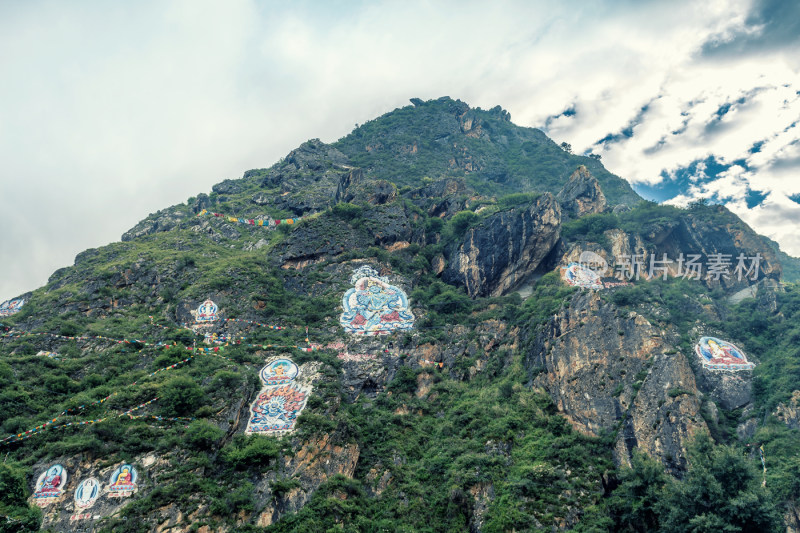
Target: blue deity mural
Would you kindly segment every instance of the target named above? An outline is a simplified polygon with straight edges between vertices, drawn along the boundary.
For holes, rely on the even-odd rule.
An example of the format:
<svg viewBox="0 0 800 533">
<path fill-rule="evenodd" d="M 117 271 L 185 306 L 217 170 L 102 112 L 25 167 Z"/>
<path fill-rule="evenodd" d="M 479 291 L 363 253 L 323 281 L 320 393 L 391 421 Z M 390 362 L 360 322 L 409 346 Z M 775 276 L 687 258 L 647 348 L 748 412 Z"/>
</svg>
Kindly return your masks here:
<svg viewBox="0 0 800 533">
<path fill-rule="evenodd" d="M 297 418 L 305 406 L 308 394 L 295 384 L 288 384 L 283 386 L 269 387 L 261 392 L 251 409 L 251 416 L 246 432 L 251 433 L 269 433 L 290 431 L 294 428 Z"/>
<path fill-rule="evenodd" d="M 597 273 L 585 266 L 578 263 L 571 263 L 565 268 L 562 267 L 562 277 L 568 285 L 584 288 L 593 289 L 604 289 L 603 283 Z"/>
<path fill-rule="evenodd" d="M 263 386 L 258 396 L 251 406 L 250 417 L 245 432 L 251 434 L 279 435 L 294 429 L 297 418 L 304 408 L 311 391 L 310 387 L 301 385 L 294 380 L 299 376 L 299 368 L 294 362 L 286 358 L 279 358 L 268 362 L 261 370 L 260 375 Z"/>
<path fill-rule="evenodd" d="M 379 335 L 388 334 L 395 330 L 408 330 L 413 327 L 414 317 L 409 308 L 407 296 L 403 290 L 388 283 L 388 279 L 380 276 L 375 270 L 368 266 L 363 266 L 354 271 L 351 281 L 354 286 L 345 293 L 342 300 L 343 313 L 340 317 L 340 323 L 347 333 L 362 335 Z"/>
<path fill-rule="evenodd" d="M 704 368 L 715 370 L 726 370 L 730 371 L 751 370 L 756 364 L 747 361 L 745 354 L 737 347 L 731 343 L 714 337 L 702 337 L 695 346 L 695 350 Z"/>
<path fill-rule="evenodd" d="M 25 300 L 21 298 L 19 299 L 10 300 L 3 302 L 0 306 L 0 317 L 10 316 L 15 314 L 19 312 L 24 304 Z"/>
</svg>

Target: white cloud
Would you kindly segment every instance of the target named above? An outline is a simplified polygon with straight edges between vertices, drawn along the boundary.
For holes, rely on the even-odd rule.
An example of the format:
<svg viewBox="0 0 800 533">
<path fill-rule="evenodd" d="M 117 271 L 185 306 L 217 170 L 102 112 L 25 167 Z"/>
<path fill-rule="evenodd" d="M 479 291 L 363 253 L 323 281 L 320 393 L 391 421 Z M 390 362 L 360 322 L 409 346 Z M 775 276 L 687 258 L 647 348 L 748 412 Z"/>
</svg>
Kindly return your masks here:
<svg viewBox="0 0 800 533">
<path fill-rule="evenodd" d="M 740 180 L 789 195 L 795 186 L 785 163 L 797 153 L 797 128 L 788 128 L 798 116 L 798 72 L 789 52 L 757 57 L 705 59 L 699 50 L 711 38 L 726 40 L 759 30 L 746 24 L 750 1 L 653 3 L 410 2 L 277 4 L 242 0 L 223 4 L 198 1 L 70 4 L 46 2 L 4 3 L 0 8 L 0 193 L 0 212 L 7 213 L 0 243 L 0 300 L 40 285 L 55 268 L 69 264 L 78 251 L 112 241 L 147 214 L 201 192 L 222 179 L 239 176 L 246 169 L 267 166 L 309 137 L 333 142 L 358 124 L 406 103 L 409 97 L 433 98 L 446 94 L 485 108 L 503 104 L 521 126 L 543 126 L 546 118 L 574 105 L 577 113 L 551 123 L 550 135 L 582 151 L 609 133 L 619 133 L 648 105 L 631 138 L 601 150 L 607 168 L 635 182 L 657 182 L 661 171 L 671 172 L 711 153 L 728 163 L 745 157 L 754 172 Z M 708 127 L 719 105 L 733 104 L 714 129 Z M 746 153 L 754 141 L 765 141 L 759 154 Z"/>
</svg>

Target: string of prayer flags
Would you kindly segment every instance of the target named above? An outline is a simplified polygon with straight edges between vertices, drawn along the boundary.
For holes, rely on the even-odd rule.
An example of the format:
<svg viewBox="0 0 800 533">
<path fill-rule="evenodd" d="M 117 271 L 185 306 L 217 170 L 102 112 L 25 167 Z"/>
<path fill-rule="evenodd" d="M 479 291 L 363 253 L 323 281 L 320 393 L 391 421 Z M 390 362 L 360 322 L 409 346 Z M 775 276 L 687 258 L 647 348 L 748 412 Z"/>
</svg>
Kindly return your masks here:
<svg viewBox="0 0 800 533">
<path fill-rule="evenodd" d="M 255 226 L 274 227 L 283 224 L 294 224 L 306 217 L 298 217 L 283 219 L 275 219 L 269 218 L 265 220 L 261 219 L 248 219 L 226 215 L 221 213 L 210 212 L 203 208 L 196 216 L 199 217 L 208 214 L 215 217 L 224 219 L 231 222 Z"/>
<path fill-rule="evenodd" d="M 193 355 L 189 357 L 171 365 L 161 368 L 147 375 L 146 377 L 150 377 L 154 375 L 163 371 L 176 368 L 176 367 L 189 361 L 195 357 Z M 131 384 L 135 385 L 139 382 L 136 381 Z"/>
<path fill-rule="evenodd" d="M 100 336 L 91 336 L 79 337 L 67 336 L 43 332 L 23 332 L 0 335 L 0 338 L 20 338 L 28 336 L 47 336 L 60 338 L 64 338 L 70 340 L 104 340 L 118 344 L 132 344 L 136 343 L 148 347 L 162 347 L 166 349 L 182 345 L 175 343 L 158 342 L 153 343 L 142 340 L 113 339 L 108 337 Z M 312 343 L 307 347 L 296 345 L 248 344 L 238 342 L 234 342 L 235 345 L 265 349 L 274 348 L 295 348 L 305 352 L 309 352 L 319 350 Z M 196 348 L 206 353 L 218 352 L 222 347 L 218 346 L 211 348 Z M 184 348 L 189 351 L 193 350 L 193 346 L 185 346 Z M 227 346 L 232 343 L 228 342 L 223 346 Z M 224 357 L 220 355 L 220 357 L 230 360 Z"/>
<path fill-rule="evenodd" d="M 17 435 L 17 437 L 24 434 L 31 434 L 42 430 L 56 423 L 61 417 L 84 410 L 88 406 L 97 405 L 103 403 L 119 392 L 115 392 L 105 398 L 81 405 L 75 408 L 70 408 L 63 411 L 54 418 L 38 426 Z M 11 439 L 15 438 L 15 435 L 11 435 L 0 440 L 0 445 Z"/>
<path fill-rule="evenodd" d="M 266 324 L 254 321 L 232 318 L 225 318 L 222 322 L 235 322 L 246 323 L 269 329 L 276 330 L 282 330 L 290 328 L 294 326 L 278 326 Z M 297 325 L 293 327 L 298 327 Z"/>
<path fill-rule="evenodd" d="M 158 398 L 153 399 L 114 416 L 109 416 L 101 418 L 89 420 L 63 423 L 57 425 L 53 425 L 56 419 L 35 428 L 5 438 L 0 441 L 0 445 L 3 445 L 18 442 L 27 439 L 40 432 L 53 429 L 60 429 L 68 427 L 77 426 L 91 425 L 114 418 L 121 418 L 127 416 L 131 418 L 136 418 L 130 415 L 135 411 L 155 402 Z"/>
<path fill-rule="evenodd" d="M 438 362 L 426 360 L 421 360 L 420 363 L 423 366 L 432 365 L 440 367 L 438 368 L 443 368 L 444 363 L 442 362 Z"/>
</svg>

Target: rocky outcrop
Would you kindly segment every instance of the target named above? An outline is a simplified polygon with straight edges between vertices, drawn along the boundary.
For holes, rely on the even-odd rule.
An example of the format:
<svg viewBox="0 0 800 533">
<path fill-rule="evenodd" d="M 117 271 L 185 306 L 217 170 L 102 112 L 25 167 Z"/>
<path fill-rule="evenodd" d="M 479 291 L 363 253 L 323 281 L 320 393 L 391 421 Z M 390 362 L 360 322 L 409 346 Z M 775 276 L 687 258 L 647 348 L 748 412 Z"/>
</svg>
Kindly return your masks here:
<svg viewBox="0 0 800 533">
<path fill-rule="evenodd" d="M 336 202 L 340 202 L 367 203 L 375 205 L 380 205 L 392 202 L 398 197 L 397 189 L 395 185 L 385 180 L 369 180 L 365 178 L 362 169 L 354 169 L 341 177 L 337 187 L 335 196 Z"/>
<path fill-rule="evenodd" d="M 779 404 L 773 414 L 780 420 L 781 420 L 788 426 L 793 429 L 800 429 L 800 390 L 795 390 L 792 394 L 791 398 L 788 402 Z"/>
<path fill-rule="evenodd" d="M 558 204 L 550 193 L 544 193 L 526 208 L 498 213 L 487 218 L 477 227 L 469 229 L 461 244 L 452 250 L 443 277 L 446 282 L 464 287 L 470 296 L 496 296 L 508 293 L 525 282 L 533 273 L 557 243 L 560 235 L 561 212 Z"/>
<path fill-rule="evenodd" d="M 727 279 L 722 275 L 718 280 L 713 276 L 705 281 L 708 286 L 738 291 L 753 283 L 752 275 L 748 276 L 743 275 L 740 281 L 734 271 L 738 263 L 737 258 L 741 253 L 747 258 L 760 256 L 757 278 L 779 280 L 781 275 L 781 266 L 774 252 L 764 243 L 763 239 L 724 206 L 712 206 L 696 211 L 691 210 L 677 220 L 662 224 L 655 224 L 646 239 L 655 244 L 654 252 L 659 259 L 664 253 L 669 258 L 675 260 L 682 254 L 687 257 L 691 254 L 699 254 L 704 263 L 715 254 L 722 254 L 730 263 L 730 275 Z M 670 275 L 678 275 L 678 264 L 672 263 L 669 267 Z M 748 259 L 745 263 L 745 268 L 751 267 L 752 261 Z M 707 268 L 703 269 L 703 277 L 707 278 Z"/>
<path fill-rule="evenodd" d="M 653 221 L 641 231 L 630 232 L 617 228 L 605 231 L 603 244 L 587 242 L 574 243 L 565 247 L 561 256 L 562 264 L 578 260 L 582 251 L 592 251 L 606 259 L 608 266 L 607 276 L 618 271 L 623 262 L 638 263 L 639 276 L 633 279 L 646 279 L 650 271 L 651 259 L 656 268 L 653 272 L 655 277 L 662 276 L 664 266 L 667 277 L 681 277 L 687 274 L 689 260 L 694 260 L 700 267 L 701 281 L 710 288 L 721 288 L 737 295 L 734 299 L 749 296 L 754 289 L 744 290 L 758 283 L 766 287 L 774 287 L 781 276 L 781 266 L 775 254 L 754 231 L 723 206 L 713 206 L 694 211 L 690 210 L 678 217 Z M 718 276 L 708 269 L 715 262 L 721 264 L 722 271 Z M 666 257 L 667 263 L 659 263 Z M 742 255 L 742 266 L 738 265 Z"/>
<path fill-rule="evenodd" d="M 417 189 L 413 190 L 406 194 L 416 205 L 427 211 L 430 216 L 449 217 L 466 208 L 468 199 L 475 194 L 466 184 L 463 178 L 447 178 Z"/>
<path fill-rule="evenodd" d="M 685 448 L 688 437 L 698 430 L 706 427 L 700 413 L 700 405 L 694 375 L 685 357 L 671 346 L 665 338 L 667 334 L 636 313 L 626 313 L 592 293 L 579 293 L 572 300 L 569 306 L 558 313 L 538 332 L 526 357 L 526 363 L 531 373 L 531 385 L 543 387 L 575 429 L 590 435 L 598 435 L 621 426 L 615 448 L 615 460 L 621 464 L 628 463 L 632 449 L 637 446 L 661 461 L 671 470 L 680 472 L 685 466 Z"/>
<path fill-rule="evenodd" d="M 309 501 L 318 487 L 333 476 L 340 475 L 353 478 L 360 453 L 360 449 L 357 443 L 335 444 L 330 435 L 326 434 L 307 442 L 291 457 L 287 457 L 277 476 L 273 473 L 258 482 L 256 492 L 264 495 L 261 499 L 266 503 L 259 511 L 254 521 L 257 526 L 266 527 L 276 522 L 286 514 L 298 511 Z M 298 482 L 299 486 L 291 489 L 287 492 L 276 497 L 269 486 L 277 479 L 290 479 Z"/>
<path fill-rule="evenodd" d="M 750 403 L 752 396 L 752 371 L 729 372 L 710 370 L 702 367 L 697 370 L 698 385 L 700 390 L 707 394 L 724 409 L 731 410 L 742 407 Z"/>
<path fill-rule="evenodd" d="M 301 268 L 313 263 L 330 258 L 352 249 L 362 249 L 372 245 L 373 243 L 364 232 L 356 230 L 331 215 L 323 215 L 317 218 L 305 221 L 291 232 L 281 254 L 278 258 L 284 268 Z"/>
<path fill-rule="evenodd" d="M 564 218 L 577 218 L 588 214 L 599 213 L 605 210 L 607 206 L 607 202 L 598 182 L 585 166 L 581 165 L 571 175 L 568 181 L 556 197 L 560 204 Z"/>
<path fill-rule="evenodd" d="M 408 242 L 412 237 L 412 225 L 409 219 L 404 206 L 400 202 L 396 202 L 389 204 L 376 206 L 365 210 L 364 215 L 366 227 L 374 237 L 376 245 L 387 246 L 395 243 Z"/>
<path fill-rule="evenodd" d="M 275 197 L 275 206 L 289 210 L 298 215 L 319 211 L 335 203 L 336 192 L 343 175 L 348 174 L 352 169 L 346 156 L 336 149 L 314 138 L 288 154 L 283 162 L 266 172 L 261 180 L 261 187 L 272 189 L 278 188 L 280 192 Z"/>
<path fill-rule="evenodd" d="M 121 240 L 124 242 L 155 233 L 168 231 L 178 227 L 183 222 L 188 218 L 186 213 L 176 206 L 150 215 L 122 235 Z"/>
</svg>

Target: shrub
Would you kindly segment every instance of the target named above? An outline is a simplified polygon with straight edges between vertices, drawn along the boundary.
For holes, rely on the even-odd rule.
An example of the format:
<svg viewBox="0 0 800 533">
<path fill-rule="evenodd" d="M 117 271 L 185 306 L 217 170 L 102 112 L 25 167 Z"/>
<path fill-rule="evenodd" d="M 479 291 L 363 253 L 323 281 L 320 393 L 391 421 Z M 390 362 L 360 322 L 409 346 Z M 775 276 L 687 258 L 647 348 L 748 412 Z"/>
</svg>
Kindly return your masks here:
<svg viewBox="0 0 800 533">
<path fill-rule="evenodd" d="M 190 424 L 186 432 L 185 441 L 190 447 L 202 449 L 211 449 L 218 440 L 225 434 L 220 428 L 204 420 L 196 420 Z"/>
<path fill-rule="evenodd" d="M 263 466 L 267 465 L 272 461 L 278 458 L 280 454 L 279 448 L 274 439 L 259 435 L 253 435 L 247 436 L 239 435 L 234 439 L 233 443 L 222 450 L 221 454 L 222 460 L 235 468 L 235 469 L 242 470 L 252 466 Z"/>
<path fill-rule="evenodd" d="M 185 377 L 176 377 L 166 382 L 160 387 L 159 396 L 159 402 L 166 416 L 186 416 L 191 414 L 204 403 L 205 395 L 201 387 L 192 380 Z"/>
</svg>

